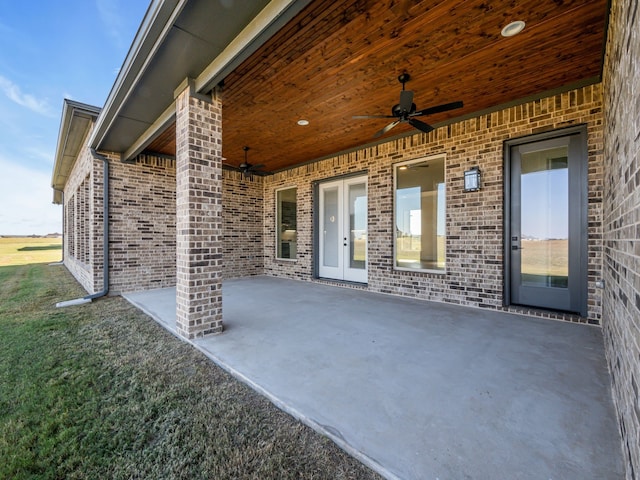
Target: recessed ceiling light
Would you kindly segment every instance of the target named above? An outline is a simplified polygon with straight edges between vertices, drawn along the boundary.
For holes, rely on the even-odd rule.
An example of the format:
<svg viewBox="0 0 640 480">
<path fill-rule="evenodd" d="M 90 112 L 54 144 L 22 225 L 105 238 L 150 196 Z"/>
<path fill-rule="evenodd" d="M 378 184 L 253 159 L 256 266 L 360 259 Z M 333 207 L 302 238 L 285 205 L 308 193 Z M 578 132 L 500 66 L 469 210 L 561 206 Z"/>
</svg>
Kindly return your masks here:
<svg viewBox="0 0 640 480">
<path fill-rule="evenodd" d="M 301 126 L 305 126 L 309 125 L 309 121 L 305 119 L 301 119 L 297 121 L 297 124 Z"/>
<path fill-rule="evenodd" d="M 520 20 L 511 22 L 502 29 L 501 34 L 504 37 L 511 37 L 521 32 L 525 27 L 525 22 Z"/>
</svg>

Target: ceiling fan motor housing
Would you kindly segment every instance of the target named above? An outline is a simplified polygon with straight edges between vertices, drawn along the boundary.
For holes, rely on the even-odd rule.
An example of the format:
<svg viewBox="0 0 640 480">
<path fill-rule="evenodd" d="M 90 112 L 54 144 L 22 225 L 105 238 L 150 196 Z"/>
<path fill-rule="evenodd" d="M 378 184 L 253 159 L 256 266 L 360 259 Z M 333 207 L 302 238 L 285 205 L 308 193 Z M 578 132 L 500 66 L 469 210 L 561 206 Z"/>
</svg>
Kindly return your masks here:
<svg viewBox="0 0 640 480">
<path fill-rule="evenodd" d="M 412 102 L 410 111 L 404 112 L 401 108 L 399 104 L 394 105 L 392 108 L 392 115 L 399 118 L 403 116 L 403 115 L 415 113 L 416 109 L 417 108 L 415 103 L 413 103 Z"/>
</svg>

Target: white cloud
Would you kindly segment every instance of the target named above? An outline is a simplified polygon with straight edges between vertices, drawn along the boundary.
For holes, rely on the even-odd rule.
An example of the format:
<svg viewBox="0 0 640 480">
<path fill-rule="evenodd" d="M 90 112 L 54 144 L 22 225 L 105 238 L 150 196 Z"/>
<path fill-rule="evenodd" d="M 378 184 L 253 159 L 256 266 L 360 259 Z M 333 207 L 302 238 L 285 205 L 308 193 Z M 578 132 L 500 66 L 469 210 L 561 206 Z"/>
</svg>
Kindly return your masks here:
<svg viewBox="0 0 640 480">
<path fill-rule="evenodd" d="M 23 235 L 52 233 L 61 231 L 61 206 L 52 205 L 53 191 L 51 187 L 51 180 L 50 173 L 23 166 L 0 157 L 0 221 L 0 235 Z"/>
<path fill-rule="evenodd" d="M 122 27 L 125 23 L 120 12 L 125 12 L 128 10 L 119 6 L 119 2 L 111 0 L 96 0 L 96 6 L 102 22 L 105 26 L 108 33 L 113 39 L 118 48 L 126 48 L 128 40 L 129 32 L 124 32 Z"/>
<path fill-rule="evenodd" d="M 17 104 L 27 108 L 32 111 L 45 116 L 52 117 L 54 116 L 52 111 L 47 101 L 38 99 L 34 95 L 23 93 L 20 87 L 7 78 L 0 76 L 0 88 L 8 98 Z"/>
<path fill-rule="evenodd" d="M 27 155 L 31 158 L 48 164 L 53 166 L 54 158 L 54 153 L 48 148 L 34 144 L 30 146 L 26 146 L 24 150 Z"/>
</svg>

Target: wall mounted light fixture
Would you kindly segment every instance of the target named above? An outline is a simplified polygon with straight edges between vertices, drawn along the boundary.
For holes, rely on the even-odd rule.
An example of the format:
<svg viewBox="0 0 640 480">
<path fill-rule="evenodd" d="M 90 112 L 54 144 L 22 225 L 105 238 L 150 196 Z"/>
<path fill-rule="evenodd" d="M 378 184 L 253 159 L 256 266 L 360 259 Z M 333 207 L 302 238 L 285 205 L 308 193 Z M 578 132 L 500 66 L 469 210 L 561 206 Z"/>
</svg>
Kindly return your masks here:
<svg viewBox="0 0 640 480">
<path fill-rule="evenodd" d="M 478 191 L 481 187 L 481 173 L 479 167 L 475 166 L 464 172 L 464 191 L 467 192 Z"/>
</svg>

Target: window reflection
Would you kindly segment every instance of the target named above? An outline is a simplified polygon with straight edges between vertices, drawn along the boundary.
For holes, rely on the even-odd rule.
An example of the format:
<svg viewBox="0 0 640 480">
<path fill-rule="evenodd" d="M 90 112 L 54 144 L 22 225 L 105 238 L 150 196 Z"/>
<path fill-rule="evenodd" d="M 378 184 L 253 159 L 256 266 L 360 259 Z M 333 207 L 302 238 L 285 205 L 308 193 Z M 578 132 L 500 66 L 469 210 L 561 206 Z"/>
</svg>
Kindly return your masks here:
<svg viewBox="0 0 640 480">
<path fill-rule="evenodd" d="M 403 269 L 436 270 L 445 270 L 445 202 L 444 158 L 407 162 L 395 166 L 395 267 Z"/>
<path fill-rule="evenodd" d="M 522 285 L 534 285 L 564 288 L 568 287 L 569 250 L 568 231 L 569 221 L 568 162 L 567 146 L 523 154 L 521 161 L 521 265 Z"/>
<path fill-rule="evenodd" d="M 277 217 L 276 227 L 277 235 L 276 243 L 277 247 L 277 258 L 288 259 L 295 259 L 297 255 L 297 188 L 290 188 L 276 191 Z"/>
</svg>

